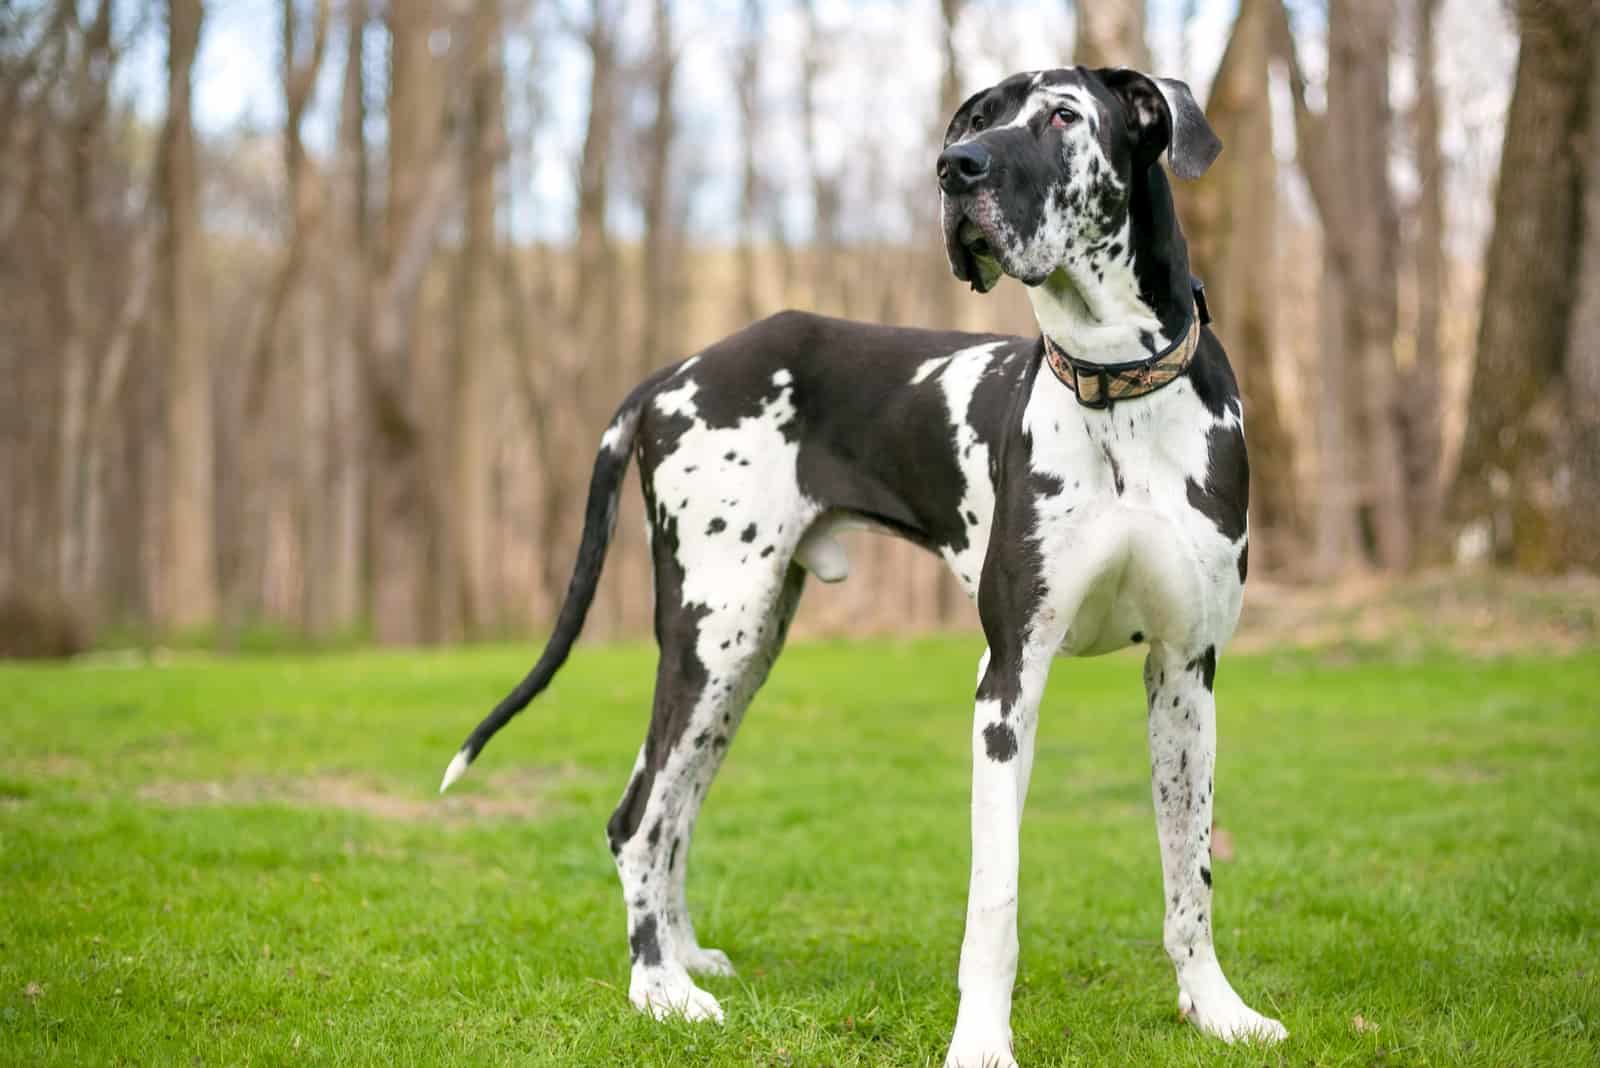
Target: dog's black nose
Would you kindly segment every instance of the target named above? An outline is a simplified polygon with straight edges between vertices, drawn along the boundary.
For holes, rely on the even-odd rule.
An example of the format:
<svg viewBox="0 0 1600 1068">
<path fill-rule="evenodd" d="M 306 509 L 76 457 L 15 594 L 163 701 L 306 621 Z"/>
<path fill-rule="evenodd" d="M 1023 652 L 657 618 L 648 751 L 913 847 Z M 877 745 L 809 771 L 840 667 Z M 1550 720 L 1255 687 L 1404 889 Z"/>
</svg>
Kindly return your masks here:
<svg viewBox="0 0 1600 1068">
<path fill-rule="evenodd" d="M 967 142 L 947 148 L 939 157 L 936 170 L 940 186 L 945 193 L 953 195 L 969 192 L 983 181 L 989 175 L 991 160 L 990 152 L 977 142 Z"/>
</svg>

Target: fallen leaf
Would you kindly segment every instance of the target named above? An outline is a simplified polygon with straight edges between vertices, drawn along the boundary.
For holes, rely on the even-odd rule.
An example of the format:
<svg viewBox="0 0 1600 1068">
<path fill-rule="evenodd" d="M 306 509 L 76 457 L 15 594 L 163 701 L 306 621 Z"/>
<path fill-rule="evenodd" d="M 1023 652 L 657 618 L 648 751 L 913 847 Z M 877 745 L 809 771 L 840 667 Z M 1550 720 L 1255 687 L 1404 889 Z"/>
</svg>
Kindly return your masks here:
<svg viewBox="0 0 1600 1068">
<path fill-rule="evenodd" d="M 30 982 L 25 986 L 24 995 L 31 1001 L 37 1001 L 43 994 L 43 986 L 37 982 Z"/>
<path fill-rule="evenodd" d="M 1374 1022 L 1366 1020 L 1362 1015 L 1356 1014 L 1352 1020 L 1352 1026 L 1355 1031 L 1359 1033 L 1375 1033 L 1380 1029 L 1378 1024 Z"/>
<path fill-rule="evenodd" d="M 1213 859 L 1222 862 L 1231 862 L 1235 857 L 1234 840 L 1232 834 L 1225 829 L 1213 825 L 1211 849 Z"/>
</svg>

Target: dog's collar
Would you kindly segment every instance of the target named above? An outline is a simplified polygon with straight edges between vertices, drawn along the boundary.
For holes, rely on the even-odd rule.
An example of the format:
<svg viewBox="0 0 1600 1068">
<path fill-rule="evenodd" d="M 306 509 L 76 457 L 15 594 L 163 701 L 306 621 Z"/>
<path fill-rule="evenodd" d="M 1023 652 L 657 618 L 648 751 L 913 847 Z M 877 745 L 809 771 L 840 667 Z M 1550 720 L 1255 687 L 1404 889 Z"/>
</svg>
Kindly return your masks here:
<svg viewBox="0 0 1600 1068">
<path fill-rule="evenodd" d="M 1198 279 L 1192 279 L 1195 311 L 1189 318 L 1187 328 L 1163 350 L 1141 360 L 1115 364 L 1100 364 L 1078 360 L 1060 348 L 1047 334 L 1043 336 L 1045 361 L 1056 378 L 1075 394 L 1080 404 L 1091 409 L 1109 409 L 1118 401 L 1142 397 L 1162 388 L 1183 375 L 1198 348 L 1201 326 L 1210 321 L 1203 285 Z"/>
</svg>

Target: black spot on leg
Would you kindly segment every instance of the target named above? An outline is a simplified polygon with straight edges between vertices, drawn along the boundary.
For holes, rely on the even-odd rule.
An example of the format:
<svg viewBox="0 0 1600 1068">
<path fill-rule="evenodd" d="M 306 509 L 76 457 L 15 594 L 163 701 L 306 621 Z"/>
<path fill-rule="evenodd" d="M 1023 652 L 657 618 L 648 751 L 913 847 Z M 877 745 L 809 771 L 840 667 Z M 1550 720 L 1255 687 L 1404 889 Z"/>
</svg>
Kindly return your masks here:
<svg viewBox="0 0 1600 1068">
<path fill-rule="evenodd" d="M 990 759 L 999 763 L 1009 762 L 1018 752 L 1018 745 L 1015 733 L 1009 725 L 997 722 L 984 728 L 984 735 L 987 754 Z"/>
<path fill-rule="evenodd" d="M 763 549 L 759 555 L 764 559 L 769 556 L 775 551 L 775 546 L 769 545 Z"/>
<path fill-rule="evenodd" d="M 757 527 L 755 523 L 751 523 L 741 532 L 741 541 L 747 543 L 753 542 L 757 534 Z"/>
<path fill-rule="evenodd" d="M 652 827 L 647 836 L 647 843 L 653 847 L 659 843 L 662 827 L 661 821 L 659 819 Z"/>
<path fill-rule="evenodd" d="M 705 730 L 696 736 L 693 743 L 696 749 L 703 748 L 710 739 L 710 730 Z"/>
<path fill-rule="evenodd" d="M 647 786 L 642 775 L 634 775 L 630 780 L 628 787 L 612 818 L 608 821 L 607 830 L 608 843 L 613 856 L 619 854 L 624 843 L 633 834 L 642 818 L 647 796 Z"/>
<path fill-rule="evenodd" d="M 629 938 L 632 962 L 649 967 L 660 966 L 661 956 L 657 932 L 657 918 L 652 914 L 643 920 L 632 931 Z"/>
<path fill-rule="evenodd" d="M 979 522 L 979 518 L 975 512 L 968 510 L 966 513 L 966 519 L 970 525 L 977 525 Z"/>
<path fill-rule="evenodd" d="M 708 525 L 706 533 L 709 535 L 717 534 L 726 529 L 726 521 L 720 517 L 714 517 Z"/>
<path fill-rule="evenodd" d="M 1205 885 L 1209 888 L 1212 886 L 1212 875 L 1211 870 L 1207 867 L 1202 866 L 1200 869 L 1200 875 Z"/>
<path fill-rule="evenodd" d="M 727 747 L 728 743 L 727 737 L 722 735 L 717 735 L 713 741 L 713 749 L 719 751 Z"/>
<path fill-rule="evenodd" d="M 669 861 L 668 868 L 669 872 L 675 870 L 675 863 L 677 854 L 681 841 L 680 837 L 674 837 L 669 854 Z"/>
<path fill-rule="evenodd" d="M 1192 671 L 1199 670 L 1201 674 L 1204 687 L 1208 691 L 1212 691 L 1216 668 L 1216 661 L 1215 646 L 1208 646 L 1200 656 L 1188 662 L 1187 669 Z"/>
<path fill-rule="evenodd" d="M 1248 541 L 1241 546 L 1237 561 L 1237 567 L 1239 579 L 1242 585 L 1246 580 L 1248 569 L 1248 558 L 1249 550 Z"/>
</svg>

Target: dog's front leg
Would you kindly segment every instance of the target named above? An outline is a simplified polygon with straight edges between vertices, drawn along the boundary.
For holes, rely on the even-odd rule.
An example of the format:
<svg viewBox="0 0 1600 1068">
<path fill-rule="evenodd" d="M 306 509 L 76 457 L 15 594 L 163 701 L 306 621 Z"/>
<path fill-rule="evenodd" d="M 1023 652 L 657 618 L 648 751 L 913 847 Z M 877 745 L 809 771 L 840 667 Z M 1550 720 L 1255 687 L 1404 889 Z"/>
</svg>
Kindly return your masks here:
<svg viewBox="0 0 1600 1068">
<path fill-rule="evenodd" d="M 1153 792 L 1162 860 L 1165 903 L 1163 943 L 1178 973 L 1180 1012 L 1203 1031 L 1229 1042 L 1241 1039 L 1280 1040 L 1288 1035 L 1283 1025 L 1250 1009 L 1232 988 L 1219 966 L 1212 939 L 1212 900 L 1211 841 L 1216 733 L 1213 687 L 1216 665 L 1215 646 L 1183 653 L 1156 644 L 1147 657 L 1145 669 Z"/>
<path fill-rule="evenodd" d="M 972 862 L 966 927 L 959 967 L 960 1007 L 945 1068 L 1015 1068 L 1011 1049 L 1010 1010 L 1018 956 L 1017 917 L 1020 822 L 1031 769 L 1038 708 L 1050 665 L 1050 649 L 1027 655 L 990 655 L 986 654 L 976 700 L 973 731 Z"/>
</svg>

